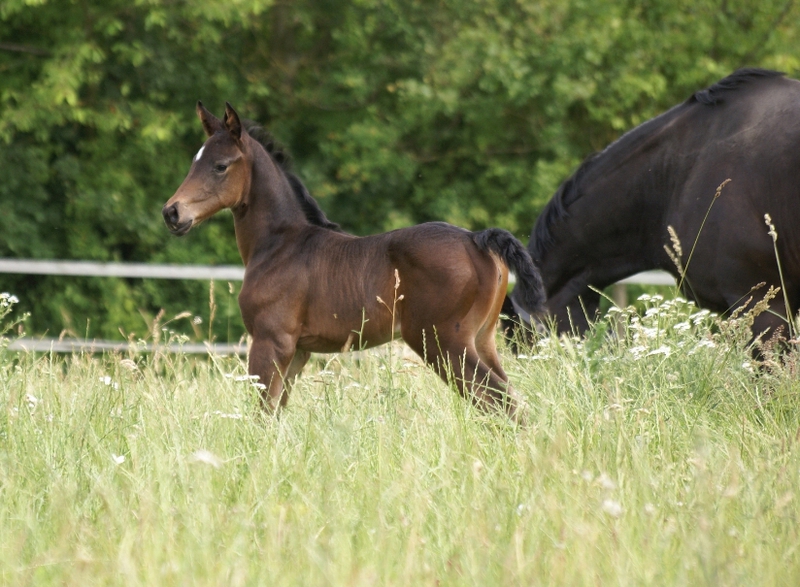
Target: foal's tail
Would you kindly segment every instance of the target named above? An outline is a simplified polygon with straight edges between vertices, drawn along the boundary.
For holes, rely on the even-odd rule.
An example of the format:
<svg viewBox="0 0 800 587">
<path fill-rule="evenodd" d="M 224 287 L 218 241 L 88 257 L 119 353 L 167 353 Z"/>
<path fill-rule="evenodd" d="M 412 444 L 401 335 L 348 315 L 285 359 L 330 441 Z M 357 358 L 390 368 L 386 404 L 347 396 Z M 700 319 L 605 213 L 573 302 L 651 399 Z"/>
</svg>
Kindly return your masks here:
<svg viewBox="0 0 800 587">
<path fill-rule="evenodd" d="M 505 230 L 496 228 L 492 228 L 473 234 L 473 239 L 480 250 L 487 252 L 494 252 L 503 260 L 516 277 L 515 300 L 526 310 L 531 314 L 538 314 L 543 312 L 546 295 L 539 271 L 526 248 L 512 234 Z"/>
</svg>

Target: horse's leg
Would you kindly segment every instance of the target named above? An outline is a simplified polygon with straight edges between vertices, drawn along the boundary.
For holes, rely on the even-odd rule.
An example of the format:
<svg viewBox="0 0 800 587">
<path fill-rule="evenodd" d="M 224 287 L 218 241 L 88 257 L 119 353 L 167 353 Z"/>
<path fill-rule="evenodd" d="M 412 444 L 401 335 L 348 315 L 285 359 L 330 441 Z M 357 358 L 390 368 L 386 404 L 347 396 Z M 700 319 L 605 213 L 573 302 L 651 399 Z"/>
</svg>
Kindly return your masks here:
<svg viewBox="0 0 800 587">
<path fill-rule="evenodd" d="M 288 399 L 288 390 L 283 386 L 291 367 L 295 365 L 296 375 L 309 357 L 303 352 L 297 352 L 294 341 L 290 341 L 287 335 L 280 337 L 254 337 L 250 350 L 248 369 L 249 374 L 259 376 L 259 383 L 265 386 L 261 390 L 261 399 L 262 407 L 268 412 L 273 412 L 280 407 L 285 406 Z M 294 357 L 301 355 L 296 362 Z"/>
<path fill-rule="evenodd" d="M 478 334 L 475 342 L 477 353 L 482 364 L 486 365 L 505 385 L 505 393 L 507 397 L 506 401 L 513 410 L 507 410 L 512 418 L 517 422 L 522 423 L 524 407 L 524 403 L 521 397 L 517 393 L 509 381 L 508 377 L 503 368 L 497 351 L 495 333 L 495 327 L 482 329 Z"/>
<path fill-rule="evenodd" d="M 311 354 L 310 352 L 306 351 L 297 350 L 287 370 L 284 381 L 285 390 L 283 395 L 288 397 L 288 396 L 295 381 L 299 376 L 303 368 L 309 359 Z"/>
<path fill-rule="evenodd" d="M 508 377 L 503 368 L 497 350 L 496 341 L 497 327 L 499 315 L 506 298 L 503 290 L 498 290 L 495 294 L 495 301 L 482 326 L 477 332 L 475 338 L 475 347 L 480 361 L 501 381 L 505 391 L 506 410 L 512 419 L 519 423 L 523 420 L 524 403 L 510 383 Z"/>
<path fill-rule="evenodd" d="M 495 351 L 490 361 L 498 368 L 497 372 L 488 364 L 482 360 L 474 344 L 463 339 L 446 340 L 432 332 L 409 333 L 407 330 L 403 335 L 408 345 L 429 364 L 446 383 L 454 383 L 462 396 L 471 400 L 474 405 L 487 412 L 493 410 L 504 411 L 515 421 L 519 421 L 517 396 L 510 387 Z"/>
<path fill-rule="evenodd" d="M 483 363 L 503 381 L 507 382 L 508 378 L 502 366 L 497 350 L 494 338 L 493 336 L 488 336 L 482 337 L 476 337 L 475 345 L 478 356 Z"/>
<path fill-rule="evenodd" d="M 502 366 L 497 352 L 496 341 L 497 325 L 500 312 L 506 298 L 503 291 L 498 290 L 494 296 L 495 300 L 486 317 L 482 325 L 477 331 L 474 338 L 474 342 L 477 353 L 481 361 L 487 365 L 502 381 L 507 382 L 508 378 Z"/>
<path fill-rule="evenodd" d="M 439 374 L 446 380 L 448 373 L 452 374 L 452 378 L 462 396 L 470 399 L 477 406 L 484 411 L 489 412 L 494 410 L 503 411 L 514 421 L 519 421 L 519 402 L 516 394 L 508 382 L 507 378 L 501 368 L 498 372 L 483 361 L 476 350 L 467 348 L 458 355 L 458 347 L 440 357 L 440 366 L 445 368 Z M 495 363 L 499 365 L 499 357 Z"/>
</svg>

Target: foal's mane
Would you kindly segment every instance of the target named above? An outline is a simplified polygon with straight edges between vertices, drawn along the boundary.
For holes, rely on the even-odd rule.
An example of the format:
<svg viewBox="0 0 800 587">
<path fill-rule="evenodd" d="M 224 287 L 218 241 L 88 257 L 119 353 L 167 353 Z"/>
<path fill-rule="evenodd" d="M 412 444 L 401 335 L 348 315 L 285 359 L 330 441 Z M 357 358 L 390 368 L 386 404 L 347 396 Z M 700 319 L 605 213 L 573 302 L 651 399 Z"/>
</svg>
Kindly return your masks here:
<svg viewBox="0 0 800 587">
<path fill-rule="evenodd" d="M 782 72 L 753 68 L 746 68 L 738 70 L 707 88 L 696 92 L 683 103 L 652 119 L 641 124 L 623 135 L 600 152 L 590 155 L 577 169 L 574 174 L 564 181 L 542 211 L 534 226 L 529 245 L 534 261 L 540 261 L 544 254 L 554 242 L 552 227 L 568 216 L 568 207 L 582 195 L 579 186 L 581 180 L 596 164 L 600 163 L 613 147 L 625 146 L 661 129 L 663 125 L 672 119 L 671 115 L 675 110 L 695 104 L 703 106 L 714 106 L 723 102 L 726 95 L 744 86 L 761 80 L 784 76 Z"/>
<path fill-rule="evenodd" d="M 269 131 L 251 121 L 243 121 L 249 135 L 262 146 L 286 177 L 307 219 L 311 224 L 339 232 L 342 230 L 339 225 L 329 220 L 297 175 L 291 171 L 291 158 L 284 148 L 278 144 Z"/>
</svg>

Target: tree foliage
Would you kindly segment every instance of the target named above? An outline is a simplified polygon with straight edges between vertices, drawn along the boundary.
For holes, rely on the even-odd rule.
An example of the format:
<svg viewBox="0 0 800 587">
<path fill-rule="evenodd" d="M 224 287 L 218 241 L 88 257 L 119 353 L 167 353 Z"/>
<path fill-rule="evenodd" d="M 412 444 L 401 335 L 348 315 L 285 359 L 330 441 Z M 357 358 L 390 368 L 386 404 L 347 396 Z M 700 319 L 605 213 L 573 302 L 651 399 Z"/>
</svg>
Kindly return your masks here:
<svg viewBox="0 0 800 587">
<path fill-rule="evenodd" d="M 797 72 L 798 9 L 793 0 L 767 0 L 755 4 L 738 0 L 557 0 L 351 0 L 275 0 L 88 0 L 84 1 L 4 0 L 0 10 L 0 256 L 192 263 L 239 263 L 230 218 L 224 213 L 182 239 L 171 238 L 160 219 L 160 208 L 181 181 L 204 136 L 193 112 L 197 98 L 217 112 L 228 99 L 242 115 L 264 124 L 293 152 L 296 170 L 331 219 L 362 235 L 436 218 L 471 228 L 500 225 L 525 238 L 538 212 L 558 185 L 585 156 L 603 147 L 624 132 L 741 66 L 759 66 Z M 161 307 L 171 315 L 183 310 L 209 317 L 208 284 L 2 276 L 0 290 L 13 290 L 32 314 L 33 330 L 55 334 L 67 328 L 95 336 L 142 333 Z M 235 308 L 226 311 L 234 327 L 219 325 L 217 337 L 240 335 Z"/>
</svg>

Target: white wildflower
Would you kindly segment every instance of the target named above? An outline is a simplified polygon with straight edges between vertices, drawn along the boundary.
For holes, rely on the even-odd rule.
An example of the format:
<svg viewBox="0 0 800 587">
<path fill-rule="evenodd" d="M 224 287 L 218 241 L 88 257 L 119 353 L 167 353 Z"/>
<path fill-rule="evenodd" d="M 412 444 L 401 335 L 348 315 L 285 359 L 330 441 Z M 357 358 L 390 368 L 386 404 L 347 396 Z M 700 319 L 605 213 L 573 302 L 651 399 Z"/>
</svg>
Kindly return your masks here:
<svg viewBox="0 0 800 587">
<path fill-rule="evenodd" d="M 647 350 L 647 347 L 643 346 L 635 346 L 628 349 L 629 351 L 637 360 L 643 357 Z"/>
<path fill-rule="evenodd" d="M 612 517 L 617 518 L 621 516 L 623 512 L 622 505 L 618 502 L 614 500 L 610 499 L 603 500 L 602 507 L 603 511 Z"/>
<path fill-rule="evenodd" d="M 113 462 L 117 465 L 120 465 L 125 462 L 126 459 L 124 455 L 117 455 L 112 453 L 112 458 Z"/>
<path fill-rule="evenodd" d="M 242 419 L 242 414 L 238 413 L 224 413 L 218 410 L 213 413 L 223 419 Z"/>
<path fill-rule="evenodd" d="M 665 357 L 669 357 L 672 352 L 670 346 L 663 345 L 658 348 L 648 352 L 646 356 L 651 356 L 661 354 L 665 355 Z"/>
<path fill-rule="evenodd" d="M 114 389 L 118 389 L 118 384 L 112 380 L 113 379 L 109 376 L 101 376 L 103 377 L 99 377 L 99 382 L 100 381 L 105 385 L 113 388 Z"/>
<path fill-rule="evenodd" d="M 659 329 L 657 328 L 642 328 L 642 332 L 645 336 L 646 338 L 651 339 L 657 338 L 659 335 Z"/>
<path fill-rule="evenodd" d="M 607 490 L 614 490 L 617 488 L 617 484 L 604 472 L 600 474 L 597 480 L 598 484 L 602 487 Z"/>
<path fill-rule="evenodd" d="M 698 342 L 693 349 L 690 350 L 688 354 L 693 355 L 705 348 L 716 348 L 716 344 L 713 340 L 705 339 Z"/>
<path fill-rule="evenodd" d="M 223 463 L 221 459 L 209 451 L 204 449 L 200 449 L 191 454 L 191 461 L 209 465 L 215 468 L 220 468 Z"/>
<path fill-rule="evenodd" d="M 0 307 L 10 307 L 10 306 L 18 303 L 19 301 L 17 297 L 6 292 L 2 292 L 4 293 L 0 293 Z"/>
<path fill-rule="evenodd" d="M 240 382 L 245 381 L 257 381 L 261 378 L 257 375 L 239 375 L 233 377 L 234 381 Z"/>
</svg>

